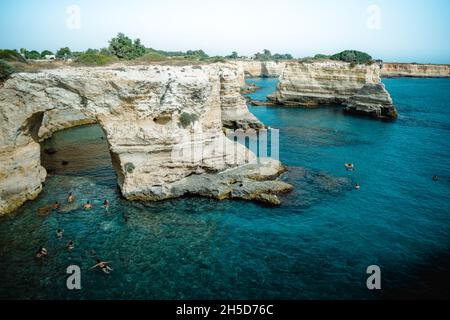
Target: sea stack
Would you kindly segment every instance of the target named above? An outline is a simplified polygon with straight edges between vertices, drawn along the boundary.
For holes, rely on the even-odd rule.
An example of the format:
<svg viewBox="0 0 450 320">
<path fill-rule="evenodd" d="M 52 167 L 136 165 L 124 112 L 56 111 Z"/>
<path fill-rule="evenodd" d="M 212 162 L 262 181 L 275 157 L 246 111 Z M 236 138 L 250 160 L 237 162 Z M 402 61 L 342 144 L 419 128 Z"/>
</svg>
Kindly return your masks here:
<svg viewBox="0 0 450 320">
<path fill-rule="evenodd" d="M 374 63 L 370 64 L 354 64 L 345 62 L 330 60 L 321 60 L 310 62 L 288 62 L 281 75 L 277 90 L 275 93 L 268 97 L 268 100 L 275 104 L 288 106 L 305 107 L 309 108 L 325 105 L 343 105 L 349 107 L 347 111 L 351 112 L 359 101 L 360 107 L 357 109 L 359 114 L 366 114 L 372 116 L 379 114 L 381 118 L 387 118 L 390 114 L 394 118 L 397 113 L 388 92 L 385 89 L 381 82 L 380 73 L 380 66 Z M 384 107 L 390 111 L 374 112 L 371 108 L 368 113 L 364 113 L 362 106 L 363 96 L 372 93 L 376 95 L 373 97 L 366 97 L 366 102 L 376 102 L 377 108 L 384 109 Z"/>
</svg>

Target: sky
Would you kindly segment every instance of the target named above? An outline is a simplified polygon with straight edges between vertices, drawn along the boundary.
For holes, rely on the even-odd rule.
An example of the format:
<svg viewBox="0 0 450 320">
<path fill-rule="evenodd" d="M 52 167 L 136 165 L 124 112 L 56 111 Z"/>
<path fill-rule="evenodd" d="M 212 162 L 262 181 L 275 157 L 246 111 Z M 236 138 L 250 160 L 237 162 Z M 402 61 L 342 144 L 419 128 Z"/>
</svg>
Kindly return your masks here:
<svg viewBox="0 0 450 320">
<path fill-rule="evenodd" d="M 251 55 L 266 48 L 275 53 L 290 53 L 295 57 L 311 56 L 318 53 L 331 54 L 347 49 L 366 51 L 375 58 L 396 62 L 441 63 L 450 63 L 450 0 L 245 0 L 57 0 L 1 0 L 0 5 L 0 49 L 18 49 L 22 48 L 55 51 L 59 48 L 69 46 L 73 51 L 77 51 L 108 46 L 108 41 L 120 31 L 133 38 L 139 38 L 146 47 L 172 51 L 185 51 L 191 49 L 202 49 L 210 55 L 225 55 L 235 51 L 242 55 Z"/>
</svg>

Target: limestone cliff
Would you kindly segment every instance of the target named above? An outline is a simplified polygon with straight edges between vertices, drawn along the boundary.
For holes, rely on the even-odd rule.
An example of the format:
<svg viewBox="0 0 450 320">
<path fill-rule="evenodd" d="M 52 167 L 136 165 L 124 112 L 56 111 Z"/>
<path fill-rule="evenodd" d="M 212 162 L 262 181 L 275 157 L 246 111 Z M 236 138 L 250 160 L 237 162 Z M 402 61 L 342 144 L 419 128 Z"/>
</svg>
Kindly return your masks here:
<svg viewBox="0 0 450 320">
<path fill-rule="evenodd" d="M 245 117 L 251 115 L 238 98 L 240 85 L 234 82 L 239 72 L 233 65 L 219 65 L 174 67 L 163 66 L 54 69 L 35 73 L 21 73 L 13 75 L 0 89 L 0 214 L 11 212 L 28 200 L 35 198 L 41 190 L 46 173 L 40 162 L 40 146 L 38 142 L 46 128 L 54 128 L 60 125 L 51 123 L 56 114 L 73 113 L 75 117 L 92 120 L 100 124 L 106 134 L 114 167 L 122 193 L 127 199 L 158 200 L 175 197 L 185 194 L 196 194 L 218 198 L 237 197 L 277 203 L 275 192 L 290 190 L 291 186 L 279 181 L 270 181 L 284 169 L 278 161 L 269 159 L 260 165 L 256 160 L 256 156 L 242 145 L 232 141 L 225 136 L 222 122 L 238 118 L 232 110 Z M 224 171 L 229 174 L 217 174 Z"/>
<path fill-rule="evenodd" d="M 433 77 L 444 78 L 450 78 L 450 65 L 436 64 L 419 64 L 397 63 L 384 63 L 381 72 L 382 77 Z"/>
<path fill-rule="evenodd" d="M 397 112 L 393 104 L 393 102 L 384 85 L 380 83 L 378 84 L 366 84 L 353 96 L 346 101 L 346 107 L 344 110 L 349 113 L 355 114 L 366 115 L 376 118 L 394 119 L 397 118 Z"/>
<path fill-rule="evenodd" d="M 376 89 L 376 102 L 390 101 L 385 107 L 390 110 L 393 107 L 391 99 L 384 87 L 378 86 L 381 82 L 380 75 L 380 68 L 377 64 L 365 65 L 353 65 L 345 62 L 326 60 L 313 62 L 291 62 L 287 63 L 280 77 L 277 91 L 268 98 L 271 103 L 289 106 L 294 106 L 313 107 L 323 105 L 345 105 L 351 97 L 358 96 L 358 101 L 362 103 L 363 95 L 367 94 L 367 104 L 373 102 L 370 96 Z M 360 91 L 365 85 L 376 85 L 367 87 L 372 89 Z M 393 114 L 395 113 L 382 111 L 383 114 Z M 351 113 L 354 108 L 348 108 L 347 111 Z M 379 108 L 384 108 L 384 104 L 379 104 Z M 362 114 L 362 108 L 360 108 L 358 113 Z M 357 101 L 355 97 L 354 104 Z M 371 111 L 370 115 L 374 115 Z"/>
<path fill-rule="evenodd" d="M 236 62 L 243 70 L 246 77 L 279 77 L 286 65 L 286 62 L 282 61 L 279 62 L 275 61 L 268 61 L 246 60 L 240 60 Z"/>
</svg>

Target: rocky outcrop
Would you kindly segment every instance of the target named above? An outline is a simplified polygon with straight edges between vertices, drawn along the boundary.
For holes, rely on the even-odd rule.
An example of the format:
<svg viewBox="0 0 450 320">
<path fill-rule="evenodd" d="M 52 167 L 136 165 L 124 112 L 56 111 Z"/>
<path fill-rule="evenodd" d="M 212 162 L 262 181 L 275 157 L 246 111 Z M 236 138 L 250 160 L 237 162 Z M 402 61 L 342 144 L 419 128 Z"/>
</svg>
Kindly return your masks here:
<svg viewBox="0 0 450 320">
<path fill-rule="evenodd" d="M 0 89 L 0 214 L 11 212 L 28 200 L 35 198 L 41 190 L 46 173 L 40 162 L 40 148 L 39 141 L 42 137 L 42 123 L 49 132 L 60 125 L 51 123 L 53 118 L 72 109 L 75 118 L 94 119 L 105 131 L 114 167 L 123 196 L 129 199 L 158 200 L 171 198 L 186 194 L 196 194 L 220 199 L 237 197 L 267 202 L 277 191 L 288 191 L 291 186 L 272 180 L 284 170 L 278 161 L 269 159 L 259 164 L 255 155 L 241 144 L 230 140 L 224 134 L 222 121 L 229 124 L 234 119 L 249 116 L 244 100 L 239 96 L 238 70 L 233 65 L 219 64 L 204 66 L 169 67 L 165 66 L 110 68 L 78 68 L 47 70 L 37 73 L 21 73 L 13 75 Z"/>
<path fill-rule="evenodd" d="M 393 119 L 397 119 L 397 112 L 392 100 L 384 85 L 380 83 L 378 84 L 367 84 L 358 91 L 357 94 L 349 98 L 346 103 L 345 112 L 353 114 L 364 115 L 376 118 Z"/>
<path fill-rule="evenodd" d="M 335 61 L 320 61 L 318 62 L 291 62 L 287 64 L 282 74 L 276 92 L 269 99 L 279 104 L 291 106 L 304 106 L 309 107 L 330 104 L 342 104 L 366 84 L 380 82 L 379 71 L 379 67 L 374 64 L 369 66 L 365 65 L 360 65 L 352 66 L 348 63 Z"/>
<path fill-rule="evenodd" d="M 251 113 L 250 113 L 246 105 L 246 102 L 241 93 L 242 89 L 242 82 L 245 82 L 241 67 L 236 68 L 222 68 L 220 72 L 221 87 L 220 96 L 222 115 L 221 113 L 222 123 L 225 128 L 240 129 L 250 129 L 248 128 L 259 129 L 265 126 Z"/>
<path fill-rule="evenodd" d="M 268 61 L 246 60 L 235 61 L 243 70 L 246 77 L 279 77 L 285 67 L 286 62 L 282 61 L 276 62 L 278 61 Z"/>
<path fill-rule="evenodd" d="M 363 101 L 367 102 L 366 108 L 371 102 L 386 102 L 385 106 L 386 110 L 382 110 L 383 117 L 388 117 L 389 114 L 397 114 L 390 111 L 393 107 L 391 99 L 388 93 L 381 84 L 380 73 L 380 68 L 377 64 L 365 65 L 353 65 L 349 63 L 337 61 L 325 60 L 326 61 L 308 62 L 288 62 L 281 76 L 276 92 L 268 97 L 269 102 L 280 105 L 291 106 L 314 107 L 322 105 L 345 105 L 352 98 L 352 102 L 347 110 L 362 110 Z M 384 104 L 377 104 L 378 108 L 383 108 Z M 360 103 L 360 108 L 355 108 L 358 102 Z M 375 97 L 369 96 L 375 92 Z M 368 95 L 363 99 L 364 94 Z M 370 115 L 375 114 L 370 111 Z"/>
<path fill-rule="evenodd" d="M 419 64 L 397 63 L 384 63 L 381 70 L 381 77 L 417 77 L 421 78 L 425 77 L 438 78 L 450 78 L 450 65 L 438 64 Z"/>
</svg>

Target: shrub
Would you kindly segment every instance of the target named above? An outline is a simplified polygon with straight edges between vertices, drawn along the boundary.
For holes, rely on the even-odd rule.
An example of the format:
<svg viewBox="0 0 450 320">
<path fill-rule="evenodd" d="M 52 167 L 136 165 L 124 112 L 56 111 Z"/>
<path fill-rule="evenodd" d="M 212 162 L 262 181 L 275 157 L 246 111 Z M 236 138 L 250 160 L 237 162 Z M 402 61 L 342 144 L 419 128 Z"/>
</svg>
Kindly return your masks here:
<svg viewBox="0 0 450 320">
<path fill-rule="evenodd" d="M 13 50 L 0 50 L 0 59 L 4 61 L 11 62 L 21 62 L 26 63 L 26 61 L 22 55 L 20 55 L 17 51 Z"/>
<path fill-rule="evenodd" d="M 77 58 L 76 62 L 84 65 L 88 65 L 95 66 L 95 65 L 99 66 L 104 65 L 118 61 L 116 60 L 118 59 L 114 56 L 110 56 L 99 53 L 84 53 Z"/>
<path fill-rule="evenodd" d="M 41 52 L 40 56 L 43 60 L 47 55 L 54 55 L 52 54 L 54 53 L 49 50 L 45 50 Z"/>
<path fill-rule="evenodd" d="M 34 50 L 33 51 L 27 52 L 26 57 L 28 59 L 37 60 L 41 58 L 41 56 L 39 52 Z"/>
<path fill-rule="evenodd" d="M 369 54 L 362 52 L 354 50 L 347 50 L 342 52 L 341 52 L 330 57 L 332 60 L 336 60 L 341 61 L 359 64 L 365 64 L 372 60 L 372 58 Z"/>
<path fill-rule="evenodd" d="M 0 82 L 2 82 L 6 80 L 10 75 L 16 72 L 15 68 L 13 67 L 9 64 L 2 60 L 0 60 Z"/>
<path fill-rule="evenodd" d="M 165 56 L 161 54 L 154 52 L 150 52 L 137 59 L 137 62 L 148 63 L 167 60 L 169 59 Z"/>
<path fill-rule="evenodd" d="M 312 58 L 318 60 L 325 59 L 329 59 L 330 57 L 329 55 L 321 54 L 317 54 Z"/>
<path fill-rule="evenodd" d="M 64 59 L 68 58 L 72 56 L 72 52 L 71 52 L 70 48 L 66 47 L 59 49 L 56 54 L 57 58 Z"/>
<path fill-rule="evenodd" d="M 180 122 L 184 129 L 190 125 L 195 122 L 199 119 L 197 115 L 195 114 L 191 114 L 184 112 L 180 115 Z"/>
<path fill-rule="evenodd" d="M 135 169 L 135 167 L 133 163 L 128 162 L 128 164 L 127 162 L 124 166 L 125 171 L 128 173 L 132 173 Z"/>
</svg>

